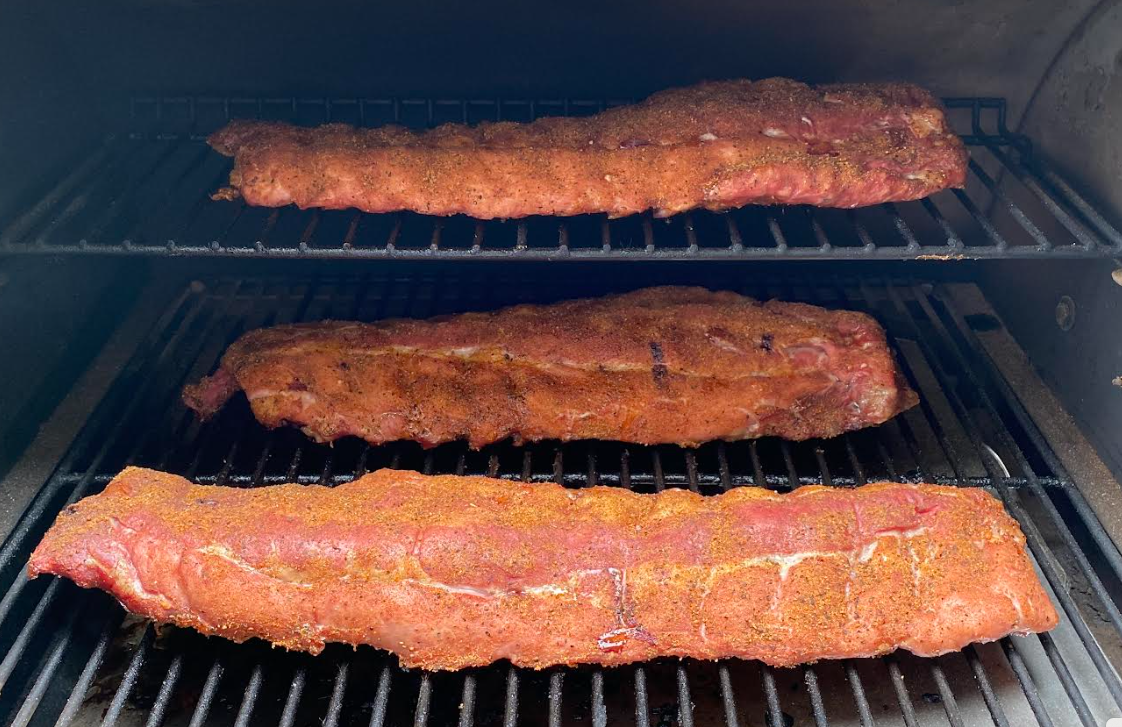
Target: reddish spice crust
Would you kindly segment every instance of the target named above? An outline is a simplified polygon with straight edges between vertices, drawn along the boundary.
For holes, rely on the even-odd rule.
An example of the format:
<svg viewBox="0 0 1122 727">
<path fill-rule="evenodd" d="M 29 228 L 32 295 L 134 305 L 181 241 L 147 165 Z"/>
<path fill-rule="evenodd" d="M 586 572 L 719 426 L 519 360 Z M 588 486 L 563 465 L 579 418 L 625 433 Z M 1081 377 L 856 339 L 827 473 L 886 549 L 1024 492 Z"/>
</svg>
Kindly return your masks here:
<svg viewBox="0 0 1122 727">
<path fill-rule="evenodd" d="M 786 496 L 747 486 L 711 498 L 678 489 L 647 496 L 604 486 L 572 491 L 556 485 L 382 470 L 337 487 L 286 485 L 247 489 L 192 485 L 180 476 L 129 467 L 100 493 L 65 509 L 30 559 L 29 574 L 53 573 L 109 592 L 136 614 L 240 641 L 256 636 L 291 649 L 319 652 L 326 642 L 365 644 L 392 651 L 411 668 L 456 669 L 504 660 L 531 667 L 584 663 L 614 665 L 664 656 L 757 659 L 779 667 L 821 659 L 876 655 L 902 648 L 927 657 L 1011 634 L 1053 629 L 1058 616 L 1032 568 L 1019 527 L 996 500 L 983 490 L 881 483 L 853 489 L 804 487 Z"/>
<path fill-rule="evenodd" d="M 223 199 L 244 198 L 250 205 L 362 209 L 368 212 L 413 211 L 437 215 L 466 214 L 480 218 L 516 218 L 531 215 L 571 215 L 602 212 L 615 217 L 651 210 L 663 216 L 696 208 L 719 210 L 751 204 L 801 204 L 847 208 L 914 199 L 965 183 L 967 156 L 961 140 L 950 130 L 939 104 L 927 91 L 909 84 L 842 84 L 813 87 L 786 79 L 716 81 L 663 91 L 638 104 L 611 109 L 587 118 L 546 118 L 527 123 L 447 124 L 423 133 L 395 126 L 361 130 L 341 123 L 306 129 L 276 122 L 236 120 L 209 137 L 212 148 L 236 159 L 229 186 L 214 196 Z"/>
<path fill-rule="evenodd" d="M 375 323 L 331 322 L 279 326 L 248 332 L 229 347 L 216 374 L 184 390 L 184 401 L 204 417 L 214 414 L 237 390 L 245 390 L 257 419 L 270 428 L 291 422 L 320 442 L 351 435 L 376 443 L 408 438 L 429 446 L 464 437 L 474 448 L 499 440 L 596 439 L 695 446 L 706 441 L 778 436 L 793 440 L 824 437 L 883 422 L 918 402 L 900 375 L 880 325 L 864 314 L 775 301 L 764 303 L 733 293 L 685 287 L 660 287 L 625 294 L 422 320 L 400 319 Z"/>
</svg>

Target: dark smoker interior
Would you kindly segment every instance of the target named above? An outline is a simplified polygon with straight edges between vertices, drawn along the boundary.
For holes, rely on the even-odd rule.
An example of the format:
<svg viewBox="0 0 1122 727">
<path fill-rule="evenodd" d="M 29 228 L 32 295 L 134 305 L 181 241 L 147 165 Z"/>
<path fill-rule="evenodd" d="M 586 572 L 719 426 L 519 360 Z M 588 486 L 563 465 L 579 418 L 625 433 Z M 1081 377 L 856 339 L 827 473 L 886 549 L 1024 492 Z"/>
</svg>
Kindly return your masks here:
<svg viewBox="0 0 1122 727">
<path fill-rule="evenodd" d="M 1122 309 L 1122 3 L 1111 0 L 889 1 L 750 4 L 716 0 L 699 3 L 279 3 L 133 0 L 91 4 L 7 4 L 0 27 L 0 168 L 0 392 L 0 721 L 15 725 L 492 725 L 1100 725 L 1122 714 L 1122 489 L 1122 353 L 1118 322 Z M 205 483 L 248 486 L 286 481 L 338 483 L 383 466 L 656 491 L 679 486 L 712 495 L 740 485 L 788 490 L 809 483 L 846 487 L 883 479 L 989 488 L 1018 521 L 1062 620 L 1052 634 L 1009 638 L 927 660 L 906 653 L 775 670 L 755 662 L 662 660 L 627 667 L 524 670 L 504 664 L 458 672 L 406 671 L 386 652 L 333 646 L 317 657 L 164 629 L 129 616 L 108 596 L 51 578 L 26 579 L 28 553 L 64 506 L 98 490 L 129 463 L 161 469 Z M 696 450 L 594 442 L 440 446 L 314 444 L 294 430 L 265 431 L 242 400 L 202 424 L 179 401 L 181 385 L 212 372 L 225 346 L 246 330 L 287 321 L 428 316 L 624 291 L 655 284 L 686 284 L 870 312 L 883 326 L 921 405 L 886 424 L 826 441 L 709 443 Z M 853 211 L 773 207 L 611 220 L 596 216 L 499 221 L 254 208 L 209 200 L 231 163 L 205 147 L 205 135 L 235 117 L 429 127 L 444 122 L 593 113 L 664 88 L 709 79 L 773 76 L 810 82 L 912 80 L 940 95 L 973 160 L 966 188 L 923 200 Z"/>
</svg>

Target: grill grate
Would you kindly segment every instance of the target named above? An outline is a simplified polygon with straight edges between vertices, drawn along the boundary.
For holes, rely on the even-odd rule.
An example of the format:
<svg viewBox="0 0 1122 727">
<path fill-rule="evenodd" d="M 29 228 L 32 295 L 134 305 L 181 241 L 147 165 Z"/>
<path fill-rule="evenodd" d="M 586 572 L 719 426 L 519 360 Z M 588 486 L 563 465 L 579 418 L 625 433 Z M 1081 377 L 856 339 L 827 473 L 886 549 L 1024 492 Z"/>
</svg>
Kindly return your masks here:
<svg viewBox="0 0 1122 727">
<path fill-rule="evenodd" d="M 202 426 L 177 401 L 181 385 L 212 370 L 225 345 L 248 328 L 295 320 L 420 316 L 603 291 L 603 282 L 559 276 L 551 282 L 518 277 L 509 269 L 412 273 L 395 270 L 309 280 L 221 279 L 191 285 L 175 298 L 0 551 L 0 717 L 4 724 L 205 725 L 258 723 L 348 725 L 552 725 L 575 724 L 822 726 L 892 724 L 1095 725 L 1122 713 L 1122 685 L 1111 663 L 1122 655 L 1122 617 L 1110 594 L 1122 592 L 1122 558 L 974 337 L 970 324 L 931 284 L 906 280 L 755 280 L 741 292 L 867 310 L 883 321 L 922 405 L 880 427 L 826 441 L 713 443 L 694 451 L 603 442 L 540 443 L 521 448 L 501 444 L 476 452 L 456 444 L 425 451 L 410 443 L 373 447 L 349 439 L 330 447 L 312 444 L 292 430 L 263 431 L 242 400 Z M 248 486 L 283 480 L 336 483 L 382 466 L 560 482 L 572 487 L 606 484 L 650 492 L 682 486 L 710 495 L 738 485 L 787 490 L 807 481 L 849 487 L 874 479 L 923 480 L 990 488 L 1018 519 L 1063 616 L 1053 635 L 1008 639 L 930 660 L 902 654 L 777 671 L 753 662 L 661 661 L 607 670 L 589 667 L 532 672 L 503 665 L 448 674 L 401 670 L 393 658 L 369 648 L 330 647 L 319 657 L 277 651 L 257 642 L 239 645 L 175 629 L 159 630 L 124 615 L 109 597 L 54 579 L 27 580 L 22 570 L 30 550 L 64 504 L 96 491 L 126 463 L 167 469 L 207 483 Z"/>
<path fill-rule="evenodd" d="M 1122 254 L 1122 234 L 1037 156 L 1026 139 L 1007 130 L 1002 99 L 947 99 L 951 119 L 969 144 L 972 158 L 967 189 L 941 192 L 926 200 L 847 211 L 796 207 L 750 207 L 721 214 L 697 211 L 661 221 L 645 214 L 611 221 L 602 215 L 485 222 L 462 217 L 436 218 L 410 214 L 371 215 L 358 212 L 251 208 L 242 203 L 212 202 L 208 195 L 225 182 L 231 162 L 206 148 L 205 135 L 233 117 L 283 119 L 307 124 L 340 121 L 364 125 L 398 123 L 423 128 L 447 121 L 524 120 L 546 115 L 593 113 L 620 102 L 567 100 L 553 101 L 183 97 L 134 98 L 131 105 L 132 133 L 111 136 L 83 155 L 42 197 L 9 220 L 0 220 L 0 254 L 70 253 L 404 259 L 916 259 L 1094 257 Z"/>
</svg>

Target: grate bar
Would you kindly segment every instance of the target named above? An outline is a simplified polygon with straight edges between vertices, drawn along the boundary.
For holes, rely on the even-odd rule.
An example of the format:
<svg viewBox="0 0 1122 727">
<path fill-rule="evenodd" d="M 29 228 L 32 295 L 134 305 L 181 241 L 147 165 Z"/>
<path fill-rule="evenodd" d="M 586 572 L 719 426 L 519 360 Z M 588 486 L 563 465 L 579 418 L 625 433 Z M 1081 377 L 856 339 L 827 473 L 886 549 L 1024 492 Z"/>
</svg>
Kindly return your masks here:
<svg viewBox="0 0 1122 727">
<path fill-rule="evenodd" d="M 224 672 L 221 662 L 216 659 L 212 664 L 209 670 L 198 700 L 191 716 L 189 727 L 202 727 L 206 720 L 212 705 Z"/>
<path fill-rule="evenodd" d="M 74 623 L 78 615 L 78 610 L 74 609 L 62 629 L 57 632 L 51 646 L 45 651 L 48 655 L 30 691 L 24 699 L 19 711 L 11 725 L 22 727 L 30 722 L 54 676 L 70 643 L 73 632 Z"/>
<path fill-rule="evenodd" d="M 471 727 L 474 720 L 474 716 L 476 692 L 476 677 L 472 674 L 467 674 L 464 679 L 461 696 L 459 726 L 462 727 Z"/>
<path fill-rule="evenodd" d="M 605 704 L 604 687 L 604 674 L 602 669 L 596 669 L 592 675 L 591 712 L 591 720 L 594 727 L 606 727 L 608 721 L 607 716 L 607 709 Z"/>
<path fill-rule="evenodd" d="M 891 683 L 897 698 L 906 727 L 918 727 L 917 715 L 906 685 L 905 680 L 897 659 L 891 656 L 886 659 Z"/>
<path fill-rule="evenodd" d="M 941 698 L 946 715 L 952 727 L 966 727 L 958 707 L 957 701 L 943 670 L 939 663 L 935 662 L 931 666 L 931 671 Z"/>
<path fill-rule="evenodd" d="M 1008 637 L 1001 640 L 1001 646 L 1029 704 L 1041 727 L 1054 727 L 1053 722 L 1042 701 L 1038 690 L 1020 653 L 1014 648 L 1012 640 Z"/>
<path fill-rule="evenodd" d="M 519 701 L 519 677 L 516 669 L 513 666 L 508 669 L 506 685 L 506 694 L 503 725 L 506 727 L 513 727 L 517 724 Z"/>
<path fill-rule="evenodd" d="M 724 709 L 726 727 L 739 727 L 739 723 L 735 698 L 728 668 L 726 664 L 721 664 L 718 671 L 721 689 L 722 701 Z"/>
<path fill-rule="evenodd" d="M 150 711 L 144 727 L 158 727 L 164 719 L 164 715 L 176 684 L 182 672 L 183 658 L 181 654 L 174 657 L 162 682 L 156 699 Z"/>
<path fill-rule="evenodd" d="M 634 687 L 636 699 L 635 712 L 637 727 L 650 727 L 650 711 L 646 675 L 646 671 L 644 667 L 640 666 L 635 668 L 634 673 Z"/>
<path fill-rule="evenodd" d="M 676 668 L 678 703 L 678 714 L 681 727 L 694 727 L 694 706 L 688 681 L 688 677 L 684 666 L 680 664 Z"/>
<path fill-rule="evenodd" d="M 1042 202 L 1057 220 L 1087 249 L 1093 249 L 1097 244 L 1090 234 L 1077 223 L 1058 202 L 1043 190 L 1039 184 L 1020 163 L 1008 156 L 996 145 L 986 140 L 985 145 L 994 156 L 1027 188 Z"/>
<path fill-rule="evenodd" d="M 56 723 L 56 727 L 66 727 L 71 724 L 77 714 L 103 660 L 110 643 L 114 624 L 107 620 L 101 631 L 99 638 L 86 664 L 75 683 Z"/>
<path fill-rule="evenodd" d="M 385 718 L 387 710 L 392 677 L 389 665 L 383 667 L 380 674 L 373 704 L 369 726 L 372 727 L 382 727 L 385 722 Z"/>
<path fill-rule="evenodd" d="M 147 625 L 142 637 L 135 650 L 128 666 L 101 723 L 103 727 L 111 727 L 115 725 L 125 705 L 126 699 L 138 680 L 149 649 L 155 639 L 155 631 L 153 625 Z"/>
<path fill-rule="evenodd" d="M 263 679 L 262 669 L 259 663 L 254 666 L 235 720 L 235 727 L 248 727 L 261 687 Z"/>
<path fill-rule="evenodd" d="M 416 706 L 413 723 L 415 727 L 424 727 L 428 724 L 431 708 L 432 691 L 433 691 L 431 676 L 428 672 L 422 674 L 418 695 L 416 701 Z"/>
<path fill-rule="evenodd" d="M 862 727 L 873 727 L 875 723 L 872 714 L 871 707 L 869 703 L 859 676 L 851 661 L 847 660 L 844 667 L 847 679 L 852 691 L 858 711 Z"/>
<path fill-rule="evenodd" d="M 339 664 L 334 682 L 331 696 L 326 716 L 323 722 L 324 727 L 337 727 L 342 710 L 344 697 L 348 678 L 349 666 L 348 662 L 344 661 Z"/>
<path fill-rule="evenodd" d="M 1009 727 L 1009 722 L 1000 703 L 999 699 L 980 660 L 975 647 L 971 645 L 965 648 L 964 652 L 994 723 L 998 727 Z"/>
<path fill-rule="evenodd" d="M 46 610 L 52 603 L 60 588 L 62 581 L 54 578 L 49 584 L 45 592 L 33 611 L 27 619 L 5 657 L 0 663 L 0 691 L 4 687 L 23 654 Z"/>
<path fill-rule="evenodd" d="M 291 681 L 288 693 L 279 723 L 280 727 L 292 727 L 295 721 L 296 714 L 306 681 L 306 668 L 300 667 L 296 671 Z"/>
<path fill-rule="evenodd" d="M 767 706 L 767 717 L 768 727 L 785 727 L 784 722 L 784 718 L 775 681 L 774 673 L 772 669 L 766 665 L 762 665 L 761 670 L 762 678 Z"/>
<path fill-rule="evenodd" d="M 816 727 L 829 727 L 829 722 L 817 674 L 812 667 L 808 666 L 804 668 L 804 681 L 807 687 Z"/>
<path fill-rule="evenodd" d="M 1061 195 L 1087 219 L 1094 225 L 1097 230 L 1111 241 L 1115 252 L 1122 252 L 1122 233 L 1101 215 L 1078 193 L 1061 177 L 1052 170 L 1038 155 L 1029 162 L 1034 165 L 1046 181 L 1054 188 L 1060 191 Z"/>
<path fill-rule="evenodd" d="M 560 671 L 555 671 L 550 676 L 550 682 L 548 699 L 549 707 L 549 727 L 560 727 L 561 723 L 562 692 L 563 686 L 564 673 Z"/>
<path fill-rule="evenodd" d="M 1052 638 L 1047 632 L 1038 637 L 1055 671 L 1077 714 L 1085 727 L 1096 727 L 1096 722 L 1086 701 L 1076 683 L 1066 663 L 1060 654 Z"/>
</svg>

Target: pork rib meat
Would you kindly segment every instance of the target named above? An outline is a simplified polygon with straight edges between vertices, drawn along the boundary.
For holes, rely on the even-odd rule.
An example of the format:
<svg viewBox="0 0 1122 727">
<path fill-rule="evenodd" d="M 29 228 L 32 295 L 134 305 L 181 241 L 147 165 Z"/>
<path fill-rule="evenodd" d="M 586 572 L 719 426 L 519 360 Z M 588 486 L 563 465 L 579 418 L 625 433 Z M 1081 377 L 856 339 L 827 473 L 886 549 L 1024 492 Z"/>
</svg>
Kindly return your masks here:
<svg viewBox="0 0 1122 727">
<path fill-rule="evenodd" d="M 474 448 L 512 436 L 517 440 L 596 439 L 695 446 L 709 440 L 778 436 L 794 440 L 830 436 L 883 422 L 918 401 L 904 382 L 879 325 L 867 315 L 794 303 L 759 302 L 734 293 L 684 287 L 662 287 L 594 299 L 573 300 L 551 305 L 526 305 L 428 320 L 397 319 L 375 323 L 329 322 L 278 326 L 248 332 L 228 348 L 215 375 L 185 389 L 184 400 L 204 418 L 213 414 L 238 390 L 245 390 L 257 419 L 270 428 L 291 422 L 320 442 L 352 435 L 377 443 L 408 438 L 429 446 L 465 437 Z"/>
<path fill-rule="evenodd" d="M 753 204 L 801 204 L 845 208 L 916 199 L 965 182 L 967 156 L 961 140 L 950 130 L 940 105 L 927 91 L 909 84 L 844 84 L 813 87 L 786 79 L 716 81 L 660 92 L 637 104 L 614 108 L 587 118 L 544 118 L 528 123 L 447 124 L 422 133 L 395 126 L 361 130 L 341 123 L 305 128 L 274 122 L 236 120 L 209 137 L 212 148 L 235 159 L 229 186 L 217 193 L 215 198 L 242 198 L 251 205 L 274 207 L 295 204 L 302 208 L 356 208 L 369 212 L 412 211 L 437 215 L 465 214 L 484 219 L 605 212 L 613 218 L 653 209 L 659 217 L 695 208 L 718 210 Z"/>
<path fill-rule="evenodd" d="M 900 648 L 928 657 L 1015 633 L 1040 632 L 1056 626 L 1057 615 L 1026 554 L 1023 533 L 997 500 L 980 489 L 883 483 L 845 490 L 810 485 L 785 495 L 747 486 L 708 498 L 683 489 L 642 496 L 619 488 L 566 489 L 557 485 L 382 470 L 334 488 L 290 484 L 252 489 L 194 485 L 177 476 L 130 467 L 98 494 L 66 508 L 31 557 L 29 574 L 52 573 L 108 591 L 136 614 L 240 641 L 256 636 L 290 649 L 318 652 L 328 642 L 364 644 L 395 652 L 406 666 L 454 670 L 508 659 L 516 665 L 540 668 L 561 664 L 620 664 L 664 656 L 757 659 L 778 667 L 822 659 L 878 655 Z"/>
</svg>

